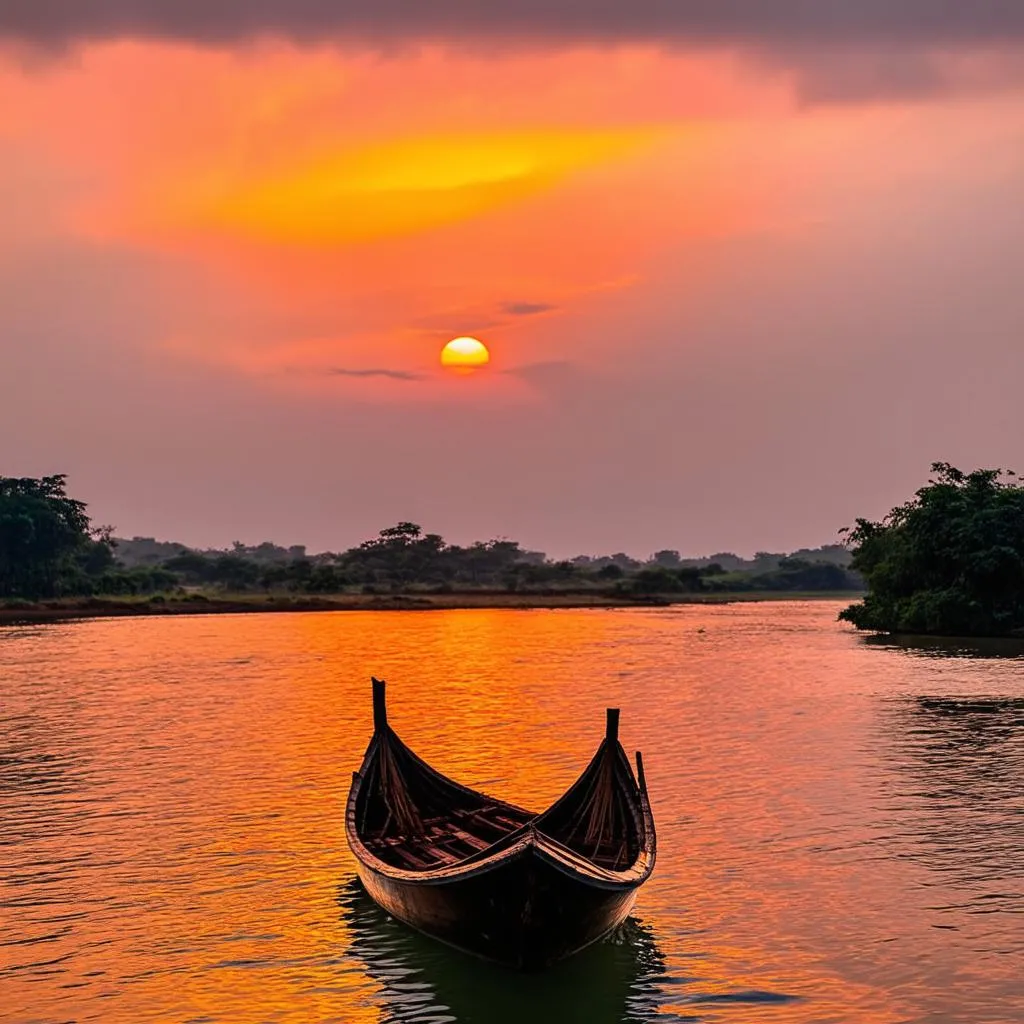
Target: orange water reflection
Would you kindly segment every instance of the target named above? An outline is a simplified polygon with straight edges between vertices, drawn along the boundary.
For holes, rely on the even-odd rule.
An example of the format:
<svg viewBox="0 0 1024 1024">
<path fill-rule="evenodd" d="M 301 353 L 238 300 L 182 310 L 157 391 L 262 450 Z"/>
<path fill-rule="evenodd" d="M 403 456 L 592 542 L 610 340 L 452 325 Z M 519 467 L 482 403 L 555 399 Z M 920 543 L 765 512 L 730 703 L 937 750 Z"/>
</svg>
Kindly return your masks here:
<svg viewBox="0 0 1024 1024">
<path fill-rule="evenodd" d="M 600 739 L 605 705 L 622 706 L 624 744 L 644 749 L 660 840 L 658 867 L 636 907 L 644 926 L 627 945 L 520 992 L 540 1020 L 595 1019 L 579 988 L 612 971 L 625 994 L 608 996 L 608 1020 L 845 1021 L 997 1021 L 1020 1004 L 1024 938 L 1019 933 L 1022 854 L 1020 772 L 1024 765 L 1020 660 L 952 658 L 867 645 L 834 622 L 834 604 L 771 604 L 643 611 L 355 613 L 103 621 L 0 631 L 0 921 L 0 1020 L 487 1021 L 487 1002 L 508 1003 L 507 982 L 482 976 L 474 964 L 408 941 L 346 895 L 352 869 L 340 818 L 348 781 L 369 735 L 369 675 L 390 679 L 390 720 L 406 741 L 446 773 L 526 806 L 543 808 L 571 781 Z M 968 703 L 964 695 L 999 697 L 998 722 Z M 948 833 L 966 819 L 973 824 L 951 843 Z M 928 786 L 950 772 L 946 789 Z"/>
</svg>

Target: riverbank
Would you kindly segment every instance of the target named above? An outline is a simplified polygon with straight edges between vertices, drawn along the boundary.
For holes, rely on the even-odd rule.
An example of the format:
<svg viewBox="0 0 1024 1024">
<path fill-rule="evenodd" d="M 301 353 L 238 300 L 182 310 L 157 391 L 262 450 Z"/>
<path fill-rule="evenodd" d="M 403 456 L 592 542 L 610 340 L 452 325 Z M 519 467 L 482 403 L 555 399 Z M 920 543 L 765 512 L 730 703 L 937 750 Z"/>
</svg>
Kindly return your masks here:
<svg viewBox="0 0 1024 1024">
<path fill-rule="evenodd" d="M 190 615 L 289 612 L 487 609 L 540 609 L 664 607 L 669 605 L 791 600 L 857 600 L 863 595 L 856 592 L 830 592 L 762 591 L 640 596 L 619 594 L 609 591 L 556 591 L 544 593 L 493 591 L 465 591 L 452 593 L 348 594 L 316 596 L 302 595 L 200 594 L 141 597 L 74 598 L 41 602 L 12 601 L 0 604 L 0 625 L 43 623 L 102 617 Z"/>
</svg>

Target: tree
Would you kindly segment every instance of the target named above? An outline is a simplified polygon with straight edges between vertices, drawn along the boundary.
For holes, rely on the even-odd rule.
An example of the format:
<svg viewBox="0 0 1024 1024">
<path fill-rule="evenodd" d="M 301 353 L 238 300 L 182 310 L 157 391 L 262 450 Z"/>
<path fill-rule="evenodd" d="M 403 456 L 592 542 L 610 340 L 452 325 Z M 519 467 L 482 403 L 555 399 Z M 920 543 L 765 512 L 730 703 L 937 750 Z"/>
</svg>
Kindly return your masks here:
<svg viewBox="0 0 1024 1024">
<path fill-rule="evenodd" d="M 650 562 L 654 567 L 658 567 L 666 569 L 678 569 L 681 564 L 681 557 L 678 550 L 670 549 L 656 551 L 651 557 Z"/>
<path fill-rule="evenodd" d="M 637 560 L 622 552 L 618 552 L 609 556 L 601 556 L 594 559 L 594 562 L 599 569 L 609 564 L 613 564 L 620 568 L 624 573 L 633 572 L 641 568 L 641 563 Z"/>
<path fill-rule="evenodd" d="M 684 591 L 697 593 L 704 589 L 704 581 L 703 583 L 704 570 L 698 567 L 689 566 L 680 568 L 676 570 L 675 575 L 680 580 L 681 587 Z"/>
<path fill-rule="evenodd" d="M 744 559 L 731 552 L 719 552 L 709 555 L 707 561 L 711 564 L 718 565 L 725 572 L 730 572 L 741 571 L 746 565 Z"/>
<path fill-rule="evenodd" d="M 640 570 L 635 574 L 630 582 L 632 592 L 638 594 L 659 594 L 680 592 L 684 590 L 684 584 L 677 574 L 662 568 L 645 568 Z"/>
<path fill-rule="evenodd" d="M 420 525 L 403 520 L 393 527 L 382 529 L 376 542 L 367 542 L 371 544 L 406 546 L 417 541 L 421 535 L 422 531 Z"/>
<path fill-rule="evenodd" d="M 0 478 L 0 596 L 15 596 L 31 598 L 52 597 L 62 592 L 62 576 L 76 573 L 75 557 L 80 554 L 87 555 L 93 540 L 85 503 L 68 497 L 65 488 L 66 477 L 62 474 L 39 478 Z M 109 543 L 108 539 L 101 538 L 100 544 Z"/>
<path fill-rule="evenodd" d="M 768 590 L 789 590 L 828 591 L 857 589 L 857 581 L 851 578 L 843 567 L 833 562 L 815 561 L 792 557 L 784 557 L 779 560 L 778 567 L 775 571 L 753 576 L 752 582 L 756 587 Z"/>
<path fill-rule="evenodd" d="M 931 466 L 935 477 L 908 502 L 894 509 L 879 523 L 860 518 L 847 536 L 853 548 L 852 567 L 862 574 L 869 590 L 863 602 L 846 608 L 839 617 L 864 630 L 951 635 L 1001 635 L 1024 632 L 1024 489 L 1011 474 L 998 469 L 966 473 L 944 462 Z"/>
<path fill-rule="evenodd" d="M 753 571 L 761 573 L 773 571 L 779 567 L 779 563 L 785 556 L 782 554 L 763 551 L 759 551 L 755 553 L 752 567 Z"/>
</svg>

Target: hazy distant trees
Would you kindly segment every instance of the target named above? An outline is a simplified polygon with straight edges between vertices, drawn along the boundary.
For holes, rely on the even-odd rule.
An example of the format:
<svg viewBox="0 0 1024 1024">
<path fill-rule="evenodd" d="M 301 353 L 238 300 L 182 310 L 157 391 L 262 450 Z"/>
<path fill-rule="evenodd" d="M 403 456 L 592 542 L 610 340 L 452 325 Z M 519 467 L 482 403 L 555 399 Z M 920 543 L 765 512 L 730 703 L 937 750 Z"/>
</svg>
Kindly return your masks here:
<svg viewBox="0 0 1024 1024">
<path fill-rule="evenodd" d="M 354 588 L 369 592 L 400 592 L 409 590 L 500 589 L 517 592 L 596 587 L 613 588 L 617 593 L 641 597 L 668 594 L 756 590 L 856 590 L 858 582 L 837 565 L 809 560 L 786 560 L 786 555 L 770 556 L 769 572 L 750 572 L 756 563 L 729 556 L 749 570 L 728 573 L 718 561 L 686 560 L 671 548 L 657 552 L 645 563 L 620 552 L 605 556 L 579 556 L 571 560 L 550 560 L 541 552 L 525 550 L 515 541 L 499 539 L 462 546 L 448 543 L 439 534 L 425 533 L 418 523 L 403 521 L 381 530 L 377 536 L 349 550 L 259 566 L 235 552 L 187 552 L 166 561 L 164 567 L 179 574 L 185 586 L 215 585 L 231 590 L 263 589 L 325 594 Z"/>
<path fill-rule="evenodd" d="M 642 567 L 643 563 L 622 552 L 610 555 L 602 556 L 591 556 L 581 555 L 571 560 L 578 569 L 586 571 L 603 569 L 612 565 L 624 573 L 637 571 Z"/>
<path fill-rule="evenodd" d="M 136 537 L 130 539 L 120 538 L 116 540 L 117 560 L 124 567 L 130 569 L 161 564 L 178 555 L 190 551 L 184 544 L 158 541 L 151 537 Z"/>
<path fill-rule="evenodd" d="M 721 592 L 738 593 L 756 591 L 796 592 L 847 591 L 859 589 L 859 580 L 840 566 L 825 562 L 812 562 L 783 556 L 775 563 L 775 568 L 765 572 L 726 573 L 716 562 L 705 566 L 683 566 L 674 570 L 655 565 L 643 568 L 627 578 L 629 592 L 639 594 L 706 593 Z"/>
<path fill-rule="evenodd" d="M 347 550 L 310 555 L 302 544 L 284 547 L 268 542 L 252 545 L 236 542 L 227 550 L 194 550 L 185 545 L 148 538 L 116 539 L 109 528 L 93 529 L 84 503 L 67 496 L 63 475 L 33 479 L 0 478 L 0 598 L 30 599 L 77 595 L 151 595 L 163 591 L 289 592 L 307 594 L 327 594 L 354 591 L 390 593 L 419 590 L 441 592 L 464 589 L 534 592 L 595 588 L 641 599 L 673 594 L 724 591 L 854 589 L 856 582 L 839 563 L 807 550 L 798 557 L 760 554 L 750 562 L 726 552 L 706 558 L 684 559 L 676 549 L 660 549 L 644 562 L 622 552 L 555 560 L 505 537 L 458 546 L 408 520 L 381 529 L 377 536 Z"/>
<path fill-rule="evenodd" d="M 700 569 L 694 568 L 682 568 L 675 571 L 660 565 L 641 569 L 633 575 L 629 581 L 629 591 L 638 594 L 696 593 L 704 589 L 704 584 Z"/>
<path fill-rule="evenodd" d="M 853 548 L 853 567 L 863 575 L 869 589 L 864 601 L 843 611 L 840 617 L 862 629 L 897 632 L 955 635 L 1001 635 L 1024 632 L 1024 489 L 1012 474 L 997 470 L 978 470 L 967 474 L 945 462 L 932 465 L 935 477 L 908 502 L 893 509 L 880 523 L 859 518 L 848 536 Z"/>
</svg>

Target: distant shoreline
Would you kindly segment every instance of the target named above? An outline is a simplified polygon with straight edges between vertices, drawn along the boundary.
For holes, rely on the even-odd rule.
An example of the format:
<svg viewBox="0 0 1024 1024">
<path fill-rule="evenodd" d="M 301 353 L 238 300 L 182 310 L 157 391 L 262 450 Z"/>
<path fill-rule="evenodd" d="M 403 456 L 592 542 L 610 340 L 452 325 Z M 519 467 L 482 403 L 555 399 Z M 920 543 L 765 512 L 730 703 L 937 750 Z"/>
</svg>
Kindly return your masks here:
<svg viewBox="0 0 1024 1024">
<path fill-rule="evenodd" d="M 205 595 L 165 598 L 79 598 L 38 602 L 10 602 L 0 605 L 0 626 L 39 624 L 98 618 L 289 612 L 473 610 L 503 609 L 520 610 L 665 607 L 675 605 L 718 604 L 743 602 L 809 600 L 859 600 L 864 593 L 845 591 L 752 591 L 699 594 L 671 594 L 641 597 L 608 593 L 566 592 L 546 593 L 480 592 L 377 594 L 344 594 L 319 597 L 299 596 Z"/>
</svg>

